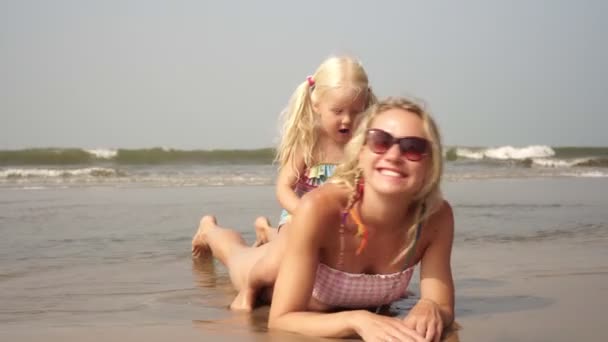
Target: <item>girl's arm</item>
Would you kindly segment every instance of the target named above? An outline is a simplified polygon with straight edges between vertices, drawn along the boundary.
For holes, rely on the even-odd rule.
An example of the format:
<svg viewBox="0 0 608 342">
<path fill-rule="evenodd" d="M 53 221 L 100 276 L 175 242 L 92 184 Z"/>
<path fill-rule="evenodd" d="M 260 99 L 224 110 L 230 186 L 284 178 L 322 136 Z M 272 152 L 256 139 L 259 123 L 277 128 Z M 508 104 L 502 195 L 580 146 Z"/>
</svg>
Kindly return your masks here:
<svg viewBox="0 0 608 342">
<path fill-rule="evenodd" d="M 454 319 L 454 288 L 451 269 L 451 254 L 454 232 L 453 211 L 448 202 L 444 201 L 440 210 L 431 217 L 426 225 L 431 235 L 430 242 L 421 259 L 420 283 L 421 299 L 405 318 L 406 324 L 428 338 L 438 341 L 444 328 L 452 323 Z"/>
<path fill-rule="evenodd" d="M 281 168 L 277 179 L 276 190 L 276 195 L 282 208 L 286 209 L 291 214 L 295 212 L 296 208 L 299 203 L 300 199 L 295 193 L 294 188 L 299 176 L 305 172 L 305 165 L 303 157 L 297 153 Z"/>
<path fill-rule="evenodd" d="M 309 312 L 308 308 L 319 262 L 319 257 L 324 241 L 328 238 L 338 238 L 336 232 L 328 231 L 328 228 L 339 226 L 341 204 L 336 199 L 337 190 L 333 187 L 314 190 L 305 196 L 298 207 L 291 223 L 290 229 L 286 231 L 288 247 L 281 263 L 274 289 L 268 324 L 270 328 L 285 330 L 312 336 L 329 337 L 345 337 L 358 334 L 368 341 L 379 337 L 400 340 L 408 337 L 418 341 L 424 340 L 399 319 L 377 315 L 363 310 L 328 313 Z"/>
</svg>

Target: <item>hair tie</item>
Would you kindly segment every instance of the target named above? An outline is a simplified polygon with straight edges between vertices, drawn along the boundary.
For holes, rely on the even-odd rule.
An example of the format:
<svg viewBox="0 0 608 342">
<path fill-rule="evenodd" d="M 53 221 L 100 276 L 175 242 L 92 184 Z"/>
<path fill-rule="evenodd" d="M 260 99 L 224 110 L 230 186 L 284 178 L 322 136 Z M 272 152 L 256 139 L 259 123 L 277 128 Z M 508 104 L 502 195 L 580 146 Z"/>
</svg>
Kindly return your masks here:
<svg viewBox="0 0 608 342">
<path fill-rule="evenodd" d="M 364 187 L 364 180 L 362 176 L 359 176 L 359 177 L 356 184 L 357 198 L 357 199 L 361 199 L 363 197 Z"/>
<path fill-rule="evenodd" d="M 309 87 L 314 87 L 315 83 L 315 81 L 313 77 L 314 76 L 307 76 L 306 79 L 308 83 Z"/>
</svg>

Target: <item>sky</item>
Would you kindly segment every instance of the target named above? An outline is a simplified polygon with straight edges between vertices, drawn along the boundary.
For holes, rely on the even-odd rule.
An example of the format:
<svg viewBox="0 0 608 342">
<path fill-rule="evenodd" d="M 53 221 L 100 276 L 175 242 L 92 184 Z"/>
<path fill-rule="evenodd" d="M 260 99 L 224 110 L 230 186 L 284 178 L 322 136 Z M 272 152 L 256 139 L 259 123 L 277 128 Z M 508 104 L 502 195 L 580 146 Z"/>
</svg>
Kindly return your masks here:
<svg viewBox="0 0 608 342">
<path fill-rule="evenodd" d="M 39 147 L 121 148 L 166 147 L 184 149 L 245 149 L 275 146 L 278 138 L 278 117 L 295 88 L 330 55 L 350 54 L 360 59 L 368 73 L 373 89 L 378 96 L 409 96 L 424 101 L 438 122 L 446 145 L 470 146 L 539 145 L 564 146 L 608 146 L 608 85 L 608 22 L 604 17 L 608 10 L 608 1 L 519 0 L 507 1 L 367 1 L 345 0 L 269 1 L 43 0 L 0 0 L 0 150 Z"/>
</svg>

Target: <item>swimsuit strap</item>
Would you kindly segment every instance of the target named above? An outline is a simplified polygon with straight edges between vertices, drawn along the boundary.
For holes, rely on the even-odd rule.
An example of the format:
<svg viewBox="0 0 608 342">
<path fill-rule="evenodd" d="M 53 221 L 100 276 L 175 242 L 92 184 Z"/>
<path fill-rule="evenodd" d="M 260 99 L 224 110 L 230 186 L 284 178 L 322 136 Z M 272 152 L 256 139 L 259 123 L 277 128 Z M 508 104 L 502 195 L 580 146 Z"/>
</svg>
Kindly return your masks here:
<svg viewBox="0 0 608 342">
<path fill-rule="evenodd" d="M 342 268 L 344 261 L 345 238 L 344 235 L 345 229 L 346 219 L 348 215 L 348 212 L 343 212 L 341 220 L 340 228 L 339 229 L 340 249 L 339 253 L 337 267 Z"/>
</svg>

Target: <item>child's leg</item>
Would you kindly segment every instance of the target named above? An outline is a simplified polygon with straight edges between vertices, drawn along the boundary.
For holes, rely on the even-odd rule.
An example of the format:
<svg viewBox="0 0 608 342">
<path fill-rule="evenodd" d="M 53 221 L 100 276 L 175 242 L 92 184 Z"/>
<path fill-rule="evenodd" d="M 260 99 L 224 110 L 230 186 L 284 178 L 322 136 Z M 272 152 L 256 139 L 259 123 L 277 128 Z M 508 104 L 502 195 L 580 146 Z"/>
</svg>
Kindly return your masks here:
<svg viewBox="0 0 608 342">
<path fill-rule="evenodd" d="M 276 237 L 278 233 L 278 229 L 272 227 L 269 221 L 266 217 L 260 216 L 255 220 L 256 240 L 253 245 L 253 247 L 257 247 L 262 245 L 272 240 Z"/>
</svg>

